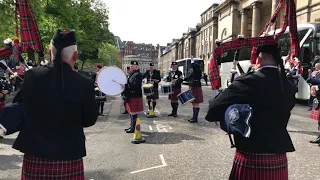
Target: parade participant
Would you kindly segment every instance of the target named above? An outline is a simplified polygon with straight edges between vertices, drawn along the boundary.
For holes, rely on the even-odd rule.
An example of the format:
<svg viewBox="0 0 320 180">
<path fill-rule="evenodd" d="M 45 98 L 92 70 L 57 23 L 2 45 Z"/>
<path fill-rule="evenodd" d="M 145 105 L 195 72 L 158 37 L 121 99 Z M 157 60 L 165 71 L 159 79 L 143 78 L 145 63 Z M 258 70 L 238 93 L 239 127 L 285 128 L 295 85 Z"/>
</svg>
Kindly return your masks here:
<svg viewBox="0 0 320 180">
<path fill-rule="evenodd" d="M 310 87 L 312 88 L 310 89 L 312 98 L 313 100 L 313 105 L 310 116 L 311 119 L 318 121 L 318 129 L 319 133 L 316 139 L 314 140 L 308 141 L 311 143 L 319 144 L 320 147 L 320 111 L 319 106 L 320 94 L 319 87 L 320 85 L 315 85 Z"/>
<path fill-rule="evenodd" d="M 308 83 L 314 85 L 320 85 L 320 63 L 315 63 L 314 67 L 314 71 L 311 70 L 313 69 L 309 69 L 308 72 L 309 73 L 308 78 L 306 81 Z M 310 97 L 308 101 L 309 109 L 310 112 L 312 110 L 313 102 L 313 101 L 315 97 L 316 96 L 312 96 L 310 93 Z"/>
<path fill-rule="evenodd" d="M 161 72 L 155 69 L 154 68 L 154 64 L 152 63 L 150 63 L 149 71 L 148 69 L 143 76 L 143 78 L 147 78 L 147 82 L 149 85 L 149 83 L 153 84 L 153 92 L 154 94 L 150 96 L 147 96 L 148 106 L 149 104 L 149 110 L 147 114 L 148 115 L 150 110 L 154 110 L 156 106 L 156 100 L 160 98 L 159 97 L 158 85 L 161 80 L 160 73 Z M 151 100 L 152 102 L 152 108 L 151 105 Z"/>
<path fill-rule="evenodd" d="M 198 121 L 198 116 L 200 109 L 199 103 L 203 103 L 203 93 L 201 87 L 201 82 L 202 74 L 200 65 L 197 63 L 193 63 L 193 70 L 189 76 L 188 78 L 188 82 L 189 88 L 190 88 L 195 99 L 192 103 L 193 105 L 193 117 L 189 120 L 187 120 L 191 123 L 197 123 Z"/>
<path fill-rule="evenodd" d="M 121 114 L 128 114 L 128 112 L 126 108 L 126 102 L 125 98 L 124 93 L 121 93 L 121 94 L 123 98 L 123 102 L 125 110 L 125 112 Z M 127 77 L 129 77 L 130 71 L 130 67 L 129 65 L 126 69 L 126 73 Z"/>
<path fill-rule="evenodd" d="M 166 80 L 167 82 L 171 82 L 172 84 L 172 89 L 173 93 L 171 94 L 169 94 L 169 100 L 171 100 L 172 113 L 167 116 L 170 116 L 177 117 L 178 104 L 178 100 L 177 95 L 181 93 L 181 84 L 183 81 L 183 76 L 182 72 L 177 69 L 177 62 L 173 62 L 171 63 L 171 67 L 172 71 L 169 74 Z"/>
<path fill-rule="evenodd" d="M 139 70 L 138 62 L 136 61 L 131 61 L 130 69 L 130 73 L 128 79 L 128 83 L 122 86 L 124 89 L 124 95 L 126 98 L 126 108 L 130 115 L 131 123 L 130 122 L 130 127 L 124 130 L 128 133 L 134 133 L 137 117 L 138 119 L 138 112 L 142 112 L 143 110 L 143 106 L 142 91 L 141 86 L 142 88 L 142 83 L 143 77 Z"/>
<path fill-rule="evenodd" d="M 97 107 L 100 112 L 100 116 L 104 116 L 103 111 L 104 113 L 104 107 L 105 101 L 106 99 L 104 98 L 102 99 L 97 99 L 96 102 Z M 92 75 L 92 79 L 96 82 L 97 73 L 102 69 L 102 66 L 101 65 L 97 65 L 97 66 L 95 67 L 96 71 L 97 72 Z M 104 96 L 106 95 L 100 91 L 97 85 L 97 83 L 95 83 L 95 89 L 96 95 L 97 97 Z"/>
<path fill-rule="evenodd" d="M 46 67 L 39 67 L 33 68 L 26 72 L 21 90 L 16 96 L 15 101 L 21 104 L 25 117 L 25 121 L 15 142 L 13 148 L 24 153 L 22 168 L 21 179 L 58 179 L 62 180 L 73 179 L 84 179 L 84 172 L 83 157 L 86 156 L 85 137 L 83 128 L 91 126 L 95 124 L 98 116 L 95 99 L 94 83 L 91 79 L 73 71 L 73 67 L 76 61 L 78 56 L 75 33 L 74 31 L 69 32 L 65 32 L 58 30 L 51 41 L 50 46 L 50 54 L 54 64 Z"/>
<path fill-rule="evenodd" d="M 295 98 L 296 88 L 291 82 L 287 80 L 283 63 L 277 45 L 265 45 L 257 48 L 257 65 L 258 69 L 254 72 L 250 72 L 237 78 L 226 90 L 219 95 L 211 102 L 209 110 L 205 119 L 211 122 L 219 122 L 222 128 L 225 124 L 225 114 L 228 107 L 235 104 L 249 104 L 252 108 L 253 115 L 250 121 L 252 131 L 249 138 L 239 135 L 234 135 L 236 150 L 233 166 L 229 179 L 235 180 L 238 179 L 249 179 L 288 180 L 288 165 L 286 153 L 295 151 L 292 141 L 286 128 L 290 117 L 290 112 L 293 108 L 295 104 Z M 239 114 L 232 114 L 235 120 L 239 120 Z M 277 66 L 280 66 L 280 72 Z"/>
</svg>

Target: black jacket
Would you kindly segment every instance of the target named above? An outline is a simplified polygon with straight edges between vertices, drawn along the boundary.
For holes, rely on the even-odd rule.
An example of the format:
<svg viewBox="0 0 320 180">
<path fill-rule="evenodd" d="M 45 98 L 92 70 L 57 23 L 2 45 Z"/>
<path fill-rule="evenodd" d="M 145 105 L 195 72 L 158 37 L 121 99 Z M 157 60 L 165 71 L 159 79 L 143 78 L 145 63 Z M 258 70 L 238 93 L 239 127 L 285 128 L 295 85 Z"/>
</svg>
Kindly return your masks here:
<svg viewBox="0 0 320 180">
<path fill-rule="evenodd" d="M 160 71 L 156 70 L 153 70 L 152 75 L 150 78 L 151 73 L 150 75 L 150 70 L 147 70 L 143 76 L 143 80 L 145 77 L 149 83 L 150 79 L 153 80 L 151 79 L 159 80 L 159 81 L 158 83 L 154 83 L 154 88 L 158 88 L 158 85 L 161 80 Z"/>
<path fill-rule="evenodd" d="M 26 154 L 47 159 L 66 160 L 78 159 L 86 156 L 85 139 L 83 128 L 94 125 L 98 116 L 98 111 L 95 100 L 95 96 L 94 85 L 92 80 L 76 72 L 68 65 L 64 63 L 63 70 L 63 77 L 64 87 L 62 91 L 61 66 L 53 65 L 45 67 L 39 67 L 31 69 L 25 74 L 24 82 L 22 88 L 13 101 L 21 102 L 25 116 L 25 121 L 17 138 L 12 147 Z"/>
<path fill-rule="evenodd" d="M 199 71 L 193 71 L 189 74 L 188 79 L 188 85 L 194 87 L 201 87 L 202 72 L 198 70 Z"/>
<path fill-rule="evenodd" d="M 135 70 L 135 71 L 130 72 L 128 79 L 128 83 L 125 85 L 124 96 L 129 99 L 131 98 L 135 98 L 142 97 L 142 83 L 143 77 L 139 70 Z"/>
<path fill-rule="evenodd" d="M 167 78 L 166 79 L 167 82 L 171 82 L 172 80 L 177 79 L 176 83 L 172 86 L 174 89 L 178 89 L 181 88 L 181 83 L 183 82 L 182 75 L 183 75 L 181 71 L 177 70 L 174 72 L 170 72 Z"/>
<path fill-rule="evenodd" d="M 237 149 L 250 152 L 267 153 L 282 153 L 291 152 L 295 150 L 286 128 L 293 108 L 295 104 L 295 94 L 296 90 L 293 84 L 283 78 L 284 80 L 283 86 L 284 92 L 282 92 L 280 84 L 281 82 L 278 69 L 272 68 L 264 68 L 254 73 L 251 72 L 243 76 L 238 77 L 225 91 L 216 97 L 211 103 L 206 118 L 209 122 L 216 121 L 224 122 L 224 115 L 227 108 L 233 104 L 249 104 L 253 110 L 253 115 L 251 121 L 252 132 L 250 138 L 245 138 L 241 136 L 234 136 Z"/>
</svg>

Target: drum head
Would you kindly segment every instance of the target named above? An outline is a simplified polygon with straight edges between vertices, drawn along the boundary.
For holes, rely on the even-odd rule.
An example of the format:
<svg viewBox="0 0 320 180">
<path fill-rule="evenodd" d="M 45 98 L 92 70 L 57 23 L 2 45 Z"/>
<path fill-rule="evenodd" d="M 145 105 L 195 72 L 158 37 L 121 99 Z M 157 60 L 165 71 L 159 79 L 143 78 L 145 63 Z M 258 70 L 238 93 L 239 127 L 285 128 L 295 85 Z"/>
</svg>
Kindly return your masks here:
<svg viewBox="0 0 320 180">
<path fill-rule="evenodd" d="M 101 92 L 102 92 L 105 94 L 113 96 L 121 94 L 124 90 L 120 84 L 127 84 L 127 77 L 125 73 L 119 68 L 114 66 L 109 66 L 111 67 L 105 67 L 100 70 L 97 76 L 97 77 L 96 81 Z"/>
</svg>

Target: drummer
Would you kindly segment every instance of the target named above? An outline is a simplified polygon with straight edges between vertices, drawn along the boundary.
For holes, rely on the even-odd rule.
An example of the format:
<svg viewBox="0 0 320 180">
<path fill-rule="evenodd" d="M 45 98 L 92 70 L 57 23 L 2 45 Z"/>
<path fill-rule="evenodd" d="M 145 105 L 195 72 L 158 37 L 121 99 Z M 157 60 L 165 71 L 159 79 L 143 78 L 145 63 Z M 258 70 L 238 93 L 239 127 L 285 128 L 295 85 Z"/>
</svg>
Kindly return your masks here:
<svg viewBox="0 0 320 180">
<path fill-rule="evenodd" d="M 188 77 L 188 81 L 189 87 L 192 92 L 193 96 L 194 94 L 195 100 L 192 102 L 193 106 L 193 115 L 192 119 L 188 120 L 191 123 L 197 123 L 198 121 L 198 116 L 200 109 L 199 104 L 202 103 L 203 103 L 203 93 L 201 87 L 201 79 L 202 75 L 201 68 L 199 64 L 194 62 L 193 64 L 192 62 L 193 68 L 193 70 Z"/>
<path fill-rule="evenodd" d="M 171 66 L 172 71 L 171 71 L 166 79 L 167 82 L 171 82 L 172 84 L 172 89 L 173 93 L 169 95 L 169 100 L 171 100 L 172 113 L 167 116 L 170 116 L 177 117 L 178 103 L 178 99 L 177 95 L 181 93 L 181 85 L 183 81 L 183 76 L 182 72 L 177 69 L 177 62 L 173 62 L 172 61 Z"/>
<path fill-rule="evenodd" d="M 124 93 L 123 91 L 121 94 L 123 98 L 123 102 L 125 110 L 125 112 L 121 114 L 128 114 L 128 112 L 126 108 L 126 103 Z M 130 66 L 127 66 L 126 71 L 126 75 L 128 78 L 130 71 Z"/>
<path fill-rule="evenodd" d="M 150 67 L 149 68 L 143 76 L 143 78 L 147 78 L 147 84 L 153 84 L 153 95 L 149 96 L 147 96 L 148 106 L 149 104 L 149 110 L 147 114 L 148 115 L 149 115 L 149 111 L 151 110 L 155 111 L 154 110 L 156 106 L 156 100 L 160 98 L 159 97 L 158 85 L 161 80 L 160 71 L 154 69 L 154 64 L 152 63 L 150 63 Z M 151 104 L 151 100 L 152 102 L 152 107 Z"/>
<path fill-rule="evenodd" d="M 128 133 L 134 133 L 136 122 L 136 121 L 138 117 L 137 113 L 143 111 L 143 107 L 142 90 L 142 83 L 143 77 L 139 70 L 138 62 L 136 61 L 131 61 L 130 66 L 130 73 L 129 75 L 127 84 L 122 84 L 122 86 L 125 90 L 124 89 L 124 94 L 126 94 L 126 108 L 128 111 L 130 115 L 131 123 L 129 128 L 128 128 L 124 130 Z"/>
<path fill-rule="evenodd" d="M 96 101 L 97 107 L 100 112 L 100 116 L 104 116 L 103 111 L 104 113 L 104 101 Z M 92 75 L 92 79 L 96 82 L 97 73 L 102 69 L 102 66 L 101 65 L 97 65 L 97 66 L 95 67 L 96 71 L 97 72 Z M 97 85 L 96 86 L 96 96 L 104 96 L 105 94 L 100 91 Z"/>
</svg>

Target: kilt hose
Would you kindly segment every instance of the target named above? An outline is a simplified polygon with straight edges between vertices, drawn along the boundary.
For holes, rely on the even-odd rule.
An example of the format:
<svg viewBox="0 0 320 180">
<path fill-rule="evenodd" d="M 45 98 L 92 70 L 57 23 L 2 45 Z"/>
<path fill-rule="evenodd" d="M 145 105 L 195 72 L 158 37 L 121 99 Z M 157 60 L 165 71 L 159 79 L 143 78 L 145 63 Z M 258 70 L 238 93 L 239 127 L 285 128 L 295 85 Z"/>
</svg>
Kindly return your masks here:
<svg viewBox="0 0 320 180">
<path fill-rule="evenodd" d="M 21 179 L 22 180 L 58 180 L 56 179 L 63 180 L 83 180 L 85 179 L 84 174 L 84 170 L 83 159 L 73 160 L 49 160 L 31 156 L 25 154 L 23 160 Z"/>
<path fill-rule="evenodd" d="M 0 111 L 4 109 L 6 106 L 5 102 L 0 102 Z"/>
<path fill-rule="evenodd" d="M 229 180 L 288 180 L 288 165 L 287 158 L 286 154 L 269 154 L 255 153 L 245 152 L 237 150 L 234 157 L 234 161 Z"/>
<path fill-rule="evenodd" d="M 154 86 L 153 89 L 154 94 L 150 96 L 147 96 L 147 100 L 158 100 L 159 98 L 159 92 L 158 87 L 155 88 Z"/>
<path fill-rule="evenodd" d="M 135 113 L 144 111 L 144 106 L 142 97 L 138 97 L 140 98 L 130 98 L 128 103 L 127 101 L 127 105 L 126 107 L 128 112 L 131 113 Z"/>
<path fill-rule="evenodd" d="M 320 109 L 316 110 L 315 110 L 313 107 L 310 115 L 310 118 L 314 120 L 320 121 L 320 115 L 319 111 Z"/>
<path fill-rule="evenodd" d="M 203 95 L 202 88 L 200 87 L 195 87 L 191 86 L 191 90 L 193 95 L 195 98 L 195 100 L 191 103 L 197 103 L 195 104 L 203 103 Z"/>
<path fill-rule="evenodd" d="M 168 99 L 172 101 L 178 101 L 178 99 L 177 95 L 181 93 L 181 88 L 175 88 L 171 90 L 173 91 L 171 95 L 170 93 Z"/>
</svg>

